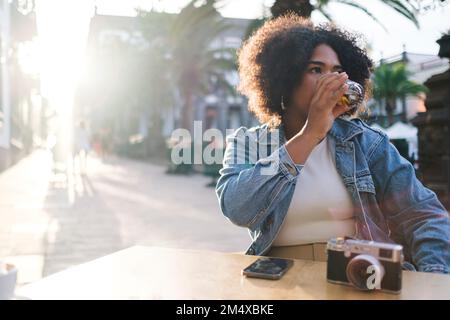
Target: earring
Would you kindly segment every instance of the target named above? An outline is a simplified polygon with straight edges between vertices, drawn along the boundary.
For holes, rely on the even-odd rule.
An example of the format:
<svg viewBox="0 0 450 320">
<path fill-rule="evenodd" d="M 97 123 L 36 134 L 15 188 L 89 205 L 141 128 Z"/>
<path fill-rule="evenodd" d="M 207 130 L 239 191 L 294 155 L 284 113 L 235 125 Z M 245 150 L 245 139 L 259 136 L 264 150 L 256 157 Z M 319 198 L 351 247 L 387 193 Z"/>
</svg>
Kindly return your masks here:
<svg viewBox="0 0 450 320">
<path fill-rule="evenodd" d="M 283 96 L 281 96 L 281 108 L 282 110 L 286 110 L 286 107 L 283 100 Z"/>
</svg>

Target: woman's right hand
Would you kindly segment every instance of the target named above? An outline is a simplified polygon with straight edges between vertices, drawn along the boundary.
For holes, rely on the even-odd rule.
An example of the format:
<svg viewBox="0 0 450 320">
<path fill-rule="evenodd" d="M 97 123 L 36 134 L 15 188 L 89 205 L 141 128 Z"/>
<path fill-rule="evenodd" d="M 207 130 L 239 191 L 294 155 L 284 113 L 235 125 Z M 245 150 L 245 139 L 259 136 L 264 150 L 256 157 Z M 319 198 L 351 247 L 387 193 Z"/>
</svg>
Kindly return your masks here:
<svg viewBox="0 0 450 320">
<path fill-rule="evenodd" d="M 302 133 L 312 137 L 318 141 L 324 138 L 333 125 L 334 120 L 342 114 L 348 111 L 348 107 L 337 103 L 347 90 L 349 86 L 344 82 L 348 79 L 348 75 L 344 72 L 340 73 L 334 72 L 322 75 L 318 80 L 315 92 L 312 97 L 307 120 L 302 130 Z"/>
</svg>

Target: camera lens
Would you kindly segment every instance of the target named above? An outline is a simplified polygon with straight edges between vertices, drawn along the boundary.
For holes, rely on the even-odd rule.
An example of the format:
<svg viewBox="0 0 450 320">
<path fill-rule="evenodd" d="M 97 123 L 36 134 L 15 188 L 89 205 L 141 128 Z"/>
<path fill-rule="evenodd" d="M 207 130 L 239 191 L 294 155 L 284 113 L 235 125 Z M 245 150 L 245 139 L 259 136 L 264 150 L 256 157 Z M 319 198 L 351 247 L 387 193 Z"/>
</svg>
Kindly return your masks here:
<svg viewBox="0 0 450 320">
<path fill-rule="evenodd" d="M 357 288 L 363 290 L 369 290 L 379 288 L 384 274 L 384 268 L 378 260 L 374 257 L 370 255 L 358 255 L 351 260 L 348 264 L 346 270 L 347 278 L 349 282 Z"/>
</svg>

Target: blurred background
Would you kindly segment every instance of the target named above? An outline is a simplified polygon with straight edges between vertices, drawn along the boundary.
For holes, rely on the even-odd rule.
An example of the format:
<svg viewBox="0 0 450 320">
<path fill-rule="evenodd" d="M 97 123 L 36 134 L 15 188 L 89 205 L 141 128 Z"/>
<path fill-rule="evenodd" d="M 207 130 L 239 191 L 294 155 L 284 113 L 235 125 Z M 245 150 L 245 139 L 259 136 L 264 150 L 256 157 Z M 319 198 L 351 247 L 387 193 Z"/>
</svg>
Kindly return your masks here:
<svg viewBox="0 0 450 320">
<path fill-rule="evenodd" d="M 316 22 L 333 21 L 347 29 L 361 33 L 365 39 L 364 45 L 377 66 L 373 76 L 374 94 L 361 118 L 374 127 L 386 132 L 402 155 L 413 164 L 420 180 L 436 192 L 446 207 L 450 209 L 450 25 L 448 1 L 436 0 L 363 1 L 357 0 L 203 0 L 0 0 L 0 260 L 15 264 L 19 270 L 19 286 L 53 273 L 136 244 L 224 251 L 243 251 L 249 243 L 247 232 L 232 225 L 222 217 L 213 188 L 221 164 L 174 164 L 170 159 L 173 130 L 183 128 L 193 132 L 193 121 L 201 121 L 202 130 L 213 128 L 221 131 L 259 124 L 248 111 L 246 99 L 237 93 L 236 51 L 250 34 L 266 20 L 291 10 Z M 219 156 L 223 153 L 224 141 L 215 141 L 214 148 Z M 194 147 L 192 143 L 186 146 L 186 152 Z"/>
</svg>

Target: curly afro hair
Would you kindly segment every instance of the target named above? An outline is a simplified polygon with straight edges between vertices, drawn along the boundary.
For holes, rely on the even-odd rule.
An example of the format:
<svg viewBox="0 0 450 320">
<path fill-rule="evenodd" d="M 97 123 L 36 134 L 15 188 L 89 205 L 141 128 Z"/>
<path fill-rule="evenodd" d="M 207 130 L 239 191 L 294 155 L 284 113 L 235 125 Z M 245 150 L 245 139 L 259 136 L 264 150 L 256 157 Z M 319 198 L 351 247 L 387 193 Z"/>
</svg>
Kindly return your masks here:
<svg viewBox="0 0 450 320">
<path fill-rule="evenodd" d="M 348 74 L 350 79 L 364 86 L 367 98 L 370 91 L 370 76 L 373 69 L 373 63 L 367 55 L 366 51 L 359 46 L 360 36 L 340 29 L 333 24 L 329 23 L 316 26 L 309 20 L 292 13 L 266 21 L 263 26 L 256 30 L 250 38 L 246 40 L 238 52 L 238 60 L 240 81 L 237 89 L 248 98 L 249 110 L 254 113 L 261 123 L 268 123 L 272 128 L 281 122 L 281 99 L 282 95 L 285 104 L 289 105 L 294 90 L 301 82 L 309 60 L 315 48 L 321 44 L 327 44 L 336 52 L 344 70 Z M 358 111 L 353 111 L 350 116 Z"/>
</svg>

